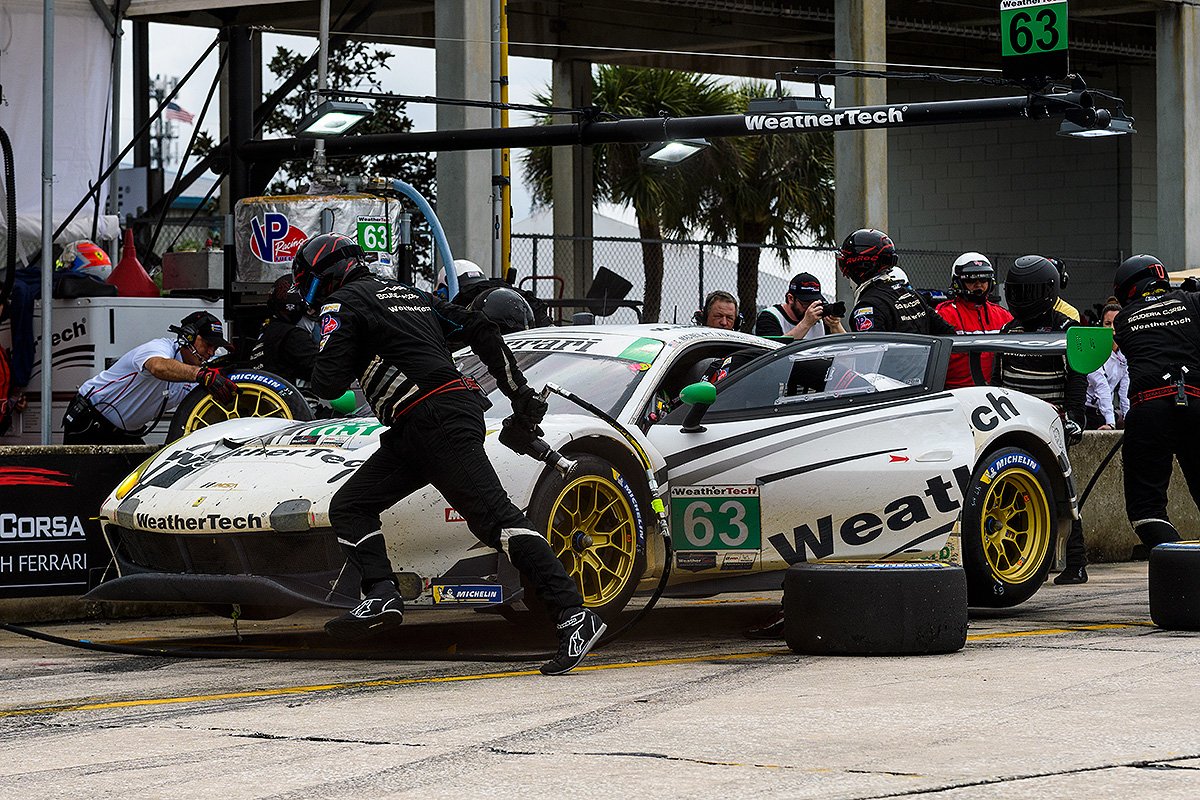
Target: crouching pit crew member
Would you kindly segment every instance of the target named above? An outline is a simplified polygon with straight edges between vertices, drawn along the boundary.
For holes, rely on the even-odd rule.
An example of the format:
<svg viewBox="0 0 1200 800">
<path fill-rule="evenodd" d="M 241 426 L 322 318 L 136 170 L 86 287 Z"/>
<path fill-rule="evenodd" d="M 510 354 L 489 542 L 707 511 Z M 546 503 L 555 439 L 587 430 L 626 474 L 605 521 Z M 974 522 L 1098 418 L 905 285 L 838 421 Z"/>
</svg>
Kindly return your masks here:
<svg viewBox="0 0 1200 800">
<path fill-rule="evenodd" d="M 562 674 L 577 666 L 606 630 L 598 615 L 582 607 L 583 599 L 545 539 L 507 496 L 484 450 L 486 400 L 475 385 L 457 372 L 446 344 L 447 335 L 467 343 L 496 379 L 499 389 L 510 399 L 520 428 L 533 437 L 548 407 L 528 385 L 496 326 L 484 315 L 444 301 L 402 283 L 380 279 L 367 270 L 362 250 L 348 236 L 323 233 L 303 243 L 292 264 L 296 282 L 309 305 L 321 303 L 321 340 L 311 387 L 318 396 L 335 399 L 357 378 L 378 420 L 387 426 L 377 449 L 334 495 L 329 509 L 330 522 L 350 564 L 360 571 L 363 600 L 356 608 L 326 623 L 327 633 L 338 638 L 357 638 L 391 629 L 403 621 L 403 606 L 381 530 L 380 513 L 408 495 L 432 483 L 466 520 L 472 533 L 484 543 L 503 552 L 533 586 L 557 622 L 560 650 L 541 670 L 545 674 Z"/>
<path fill-rule="evenodd" d="M 198 383 L 219 403 L 227 404 L 238 394 L 238 387 L 215 369 L 203 365 L 221 348 L 232 349 L 224 338 L 221 321 L 211 313 L 199 311 L 186 316 L 179 325 L 167 328 L 177 336 L 154 339 L 127 352 L 110 367 L 84 383 L 68 406 L 63 418 L 64 444 L 143 444 L 142 438 L 152 430 L 165 413 L 175 409 Z"/>
<path fill-rule="evenodd" d="M 1065 356 L 1053 355 L 998 354 L 992 382 L 1037 397 L 1057 407 L 1062 417 L 1068 448 L 1082 441 L 1085 418 L 1084 408 L 1088 384 L 1086 376 L 1069 369 Z M 1008 272 L 1005 283 L 1005 296 L 1014 319 L 1001 328 L 1001 333 L 1064 332 L 1077 323 L 1057 309 L 1060 281 L 1058 270 L 1050 260 L 1039 255 L 1027 255 L 1018 258 Z M 1057 584 L 1082 584 L 1088 581 L 1086 569 L 1087 559 L 1081 519 L 1075 517 L 1066 544 L 1066 567 L 1053 581 Z"/>
<path fill-rule="evenodd" d="M 1137 537 L 1149 548 L 1181 538 L 1167 515 L 1167 497 L 1173 457 L 1177 457 L 1194 501 L 1200 506 L 1200 294 L 1170 289 L 1166 270 L 1156 257 L 1138 254 L 1121 263 L 1115 274 L 1114 293 L 1122 307 L 1114 322 L 1114 337 L 1128 364 L 1130 408 L 1126 420 L 1122 450 L 1126 511 Z"/>
</svg>

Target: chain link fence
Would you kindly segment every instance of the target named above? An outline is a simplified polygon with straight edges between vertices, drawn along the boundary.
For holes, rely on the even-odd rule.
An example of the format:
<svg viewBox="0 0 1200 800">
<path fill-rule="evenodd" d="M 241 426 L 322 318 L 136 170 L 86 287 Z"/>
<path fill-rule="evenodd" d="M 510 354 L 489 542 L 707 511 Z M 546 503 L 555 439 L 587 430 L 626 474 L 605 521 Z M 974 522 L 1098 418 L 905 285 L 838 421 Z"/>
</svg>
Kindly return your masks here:
<svg viewBox="0 0 1200 800">
<path fill-rule="evenodd" d="M 199 251 L 211 248 L 219 250 L 223 243 L 225 221 L 223 216 L 172 216 L 164 218 L 155 240 L 155 232 L 158 227 L 158 217 L 142 217 L 131 220 L 140 259 L 149 271 L 160 267 L 162 255 L 169 252 Z"/>
<path fill-rule="evenodd" d="M 554 277 L 554 266 L 558 244 L 590 243 L 594 269 L 608 268 L 633 284 L 626 299 L 640 302 L 644 295 L 643 245 L 646 241 L 663 245 L 664 270 L 660 319 L 654 321 L 688 323 L 709 292 L 719 289 L 737 295 L 737 261 L 739 244 L 698 240 L 645 240 L 621 237 L 593 237 L 588 239 L 540 234 L 512 234 L 511 261 L 521 288 L 532 289 L 540 298 L 562 298 L 562 281 Z M 833 299 L 837 293 L 834 247 L 799 246 L 783 248 L 754 245 L 742 245 L 759 249 L 759 284 L 756 310 L 782 301 L 792 274 L 809 271 L 819 279 L 826 297 Z M 1077 258 L 1055 253 L 1067 263 L 1069 280 L 1062 296 L 1082 310 L 1104 302 L 1111 292 L 1111 275 L 1122 256 Z M 948 288 L 953 263 L 963 251 L 901 250 L 899 264 L 916 288 L 936 292 Z M 1014 260 L 1025 253 L 985 253 L 996 267 L 1000 282 Z M 634 310 L 621 308 L 597 322 L 626 323 L 637 321 Z"/>
</svg>

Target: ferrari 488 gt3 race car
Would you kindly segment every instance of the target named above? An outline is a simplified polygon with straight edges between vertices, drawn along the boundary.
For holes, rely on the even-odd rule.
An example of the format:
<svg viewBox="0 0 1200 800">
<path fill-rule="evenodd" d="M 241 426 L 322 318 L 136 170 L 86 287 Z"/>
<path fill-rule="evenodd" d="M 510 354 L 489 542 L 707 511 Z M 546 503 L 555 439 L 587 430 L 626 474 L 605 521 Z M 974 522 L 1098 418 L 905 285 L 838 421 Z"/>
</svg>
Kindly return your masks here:
<svg viewBox="0 0 1200 800">
<path fill-rule="evenodd" d="M 787 565 L 804 560 L 904 560 L 957 558 L 952 532 L 961 527 L 961 551 L 972 605 L 1007 606 L 1023 602 L 1044 582 L 1058 536 L 1069 529 L 1076 503 L 1061 423 L 1054 407 L 1021 393 L 988 386 L 944 390 L 948 358 L 967 340 L 878 333 L 830 337 L 785 345 L 740 333 L 708 328 L 645 325 L 537 328 L 506 337 L 531 386 L 553 382 L 592 402 L 621 423 L 649 455 L 667 509 L 674 552 L 668 595 L 687 596 L 778 588 Z M 90 599 L 188 601 L 250 617 L 280 616 L 307 606 L 349 607 L 358 602 L 358 577 L 345 563 L 326 516 L 331 495 L 377 446 L 381 425 L 370 415 L 330 420 L 235 419 L 198 430 L 163 449 L 122 482 L 104 503 L 100 518 L 114 559 L 113 577 L 90 592 Z M 510 495 L 545 533 L 590 605 L 610 618 L 636 593 L 654 588 L 665 564 L 646 472 L 614 427 L 554 394 L 544 423 L 545 441 L 578 464 L 568 476 L 502 446 L 496 435 L 509 406 L 475 356 L 464 350 L 458 364 L 491 394 L 486 449 Z M 384 513 L 384 534 L 402 592 L 412 607 L 495 606 L 509 614 L 534 601 L 506 559 L 476 541 L 463 521 L 434 488 L 426 487 Z M 689 406 L 678 401 L 681 390 L 707 372 L 719 379 L 711 406 Z M 1026 336 L 1028 348 L 1065 347 L 1063 342 Z"/>
</svg>

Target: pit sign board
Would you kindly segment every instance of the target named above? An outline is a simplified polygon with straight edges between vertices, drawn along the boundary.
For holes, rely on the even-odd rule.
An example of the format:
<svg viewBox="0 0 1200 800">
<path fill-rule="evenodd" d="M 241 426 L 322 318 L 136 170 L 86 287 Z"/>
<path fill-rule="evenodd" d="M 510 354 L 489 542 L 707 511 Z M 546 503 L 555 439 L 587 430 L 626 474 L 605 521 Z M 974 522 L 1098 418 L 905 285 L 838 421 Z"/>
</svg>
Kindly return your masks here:
<svg viewBox="0 0 1200 800">
<path fill-rule="evenodd" d="M 1065 77 L 1069 72 L 1068 51 L 1067 0 L 1000 0 L 1001 50 L 1005 77 L 1021 80 L 1033 79 L 1036 83 Z"/>
</svg>

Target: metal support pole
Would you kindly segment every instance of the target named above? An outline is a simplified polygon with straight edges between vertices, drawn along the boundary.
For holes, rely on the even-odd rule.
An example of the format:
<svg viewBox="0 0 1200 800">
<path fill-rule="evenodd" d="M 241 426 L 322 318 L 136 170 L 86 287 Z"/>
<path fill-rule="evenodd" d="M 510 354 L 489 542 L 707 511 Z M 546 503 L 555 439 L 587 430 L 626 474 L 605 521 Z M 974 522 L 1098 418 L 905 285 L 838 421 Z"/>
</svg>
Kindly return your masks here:
<svg viewBox="0 0 1200 800">
<path fill-rule="evenodd" d="M 698 271 L 699 301 L 698 308 L 703 309 L 705 300 L 704 279 L 704 246 L 702 242 L 699 246 Z"/>
<path fill-rule="evenodd" d="M 120 151 L 121 89 L 122 38 L 123 32 L 120 17 L 117 17 L 114 35 L 117 39 L 117 44 L 113 49 L 111 104 L 109 164 L 118 159 Z M 118 214 L 118 199 L 119 173 L 115 170 L 109 178 L 109 193 L 106 213 L 114 215 Z"/>
<path fill-rule="evenodd" d="M 328 68 L 328 51 L 330 16 L 330 0 L 321 0 L 320 9 L 317 87 L 318 91 L 323 91 L 327 88 Z M 323 139 L 319 138 L 315 141 L 312 164 L 314 181 L 323 183 L 323 177 L 326 171 L 325 144 Z M 323 94 L 317 97 L 324 98 Z"/>
<path fill-rule="evenodd" d="M 492 260 L 490 272 L 492 277 L 503 276 L 502 263 L 501 238 L 502 189 L 500 180 L 501 172 L 501 149 L 492 149 L 492 172 L 491 189 L 492 211 Z M 500 84 L 502 71 L 500 51 L 500 12 L 501 0 L 491 0 L 491 100 L 497 104 L 501 102 Z M 491 109 L 491 127 L 498 130 L 501 126 L 501 113 L 498 107 Z"/>
<path fill-rule="evenodd" d="M 150 89 L 148 23 L 136 20 L 132 23 L 133 39 L 133 57 L 132 110 L 134 131 L 140 131 L 148 123 L 150 116 Z M 147 136 L 139 139 L 134 150 L 134 165 L 140 167 L 150 167 L 150 138 Z"/>
<path fill-rule="evenodd" d="M 52 232 L 54 228 L 53 207 L 53 157 L 54 41 L 54 0 L 44 0 L 43 19 L 42 168 L 41 277 L 41 372 L 40 376 L 41 422 L 41 445 L 51 444 L 52 400 L 52 281 L 54 265 L 52 245 Z M 15 231 L 9 231 L 8 236 L 15 236 Z"/>
</svg>

